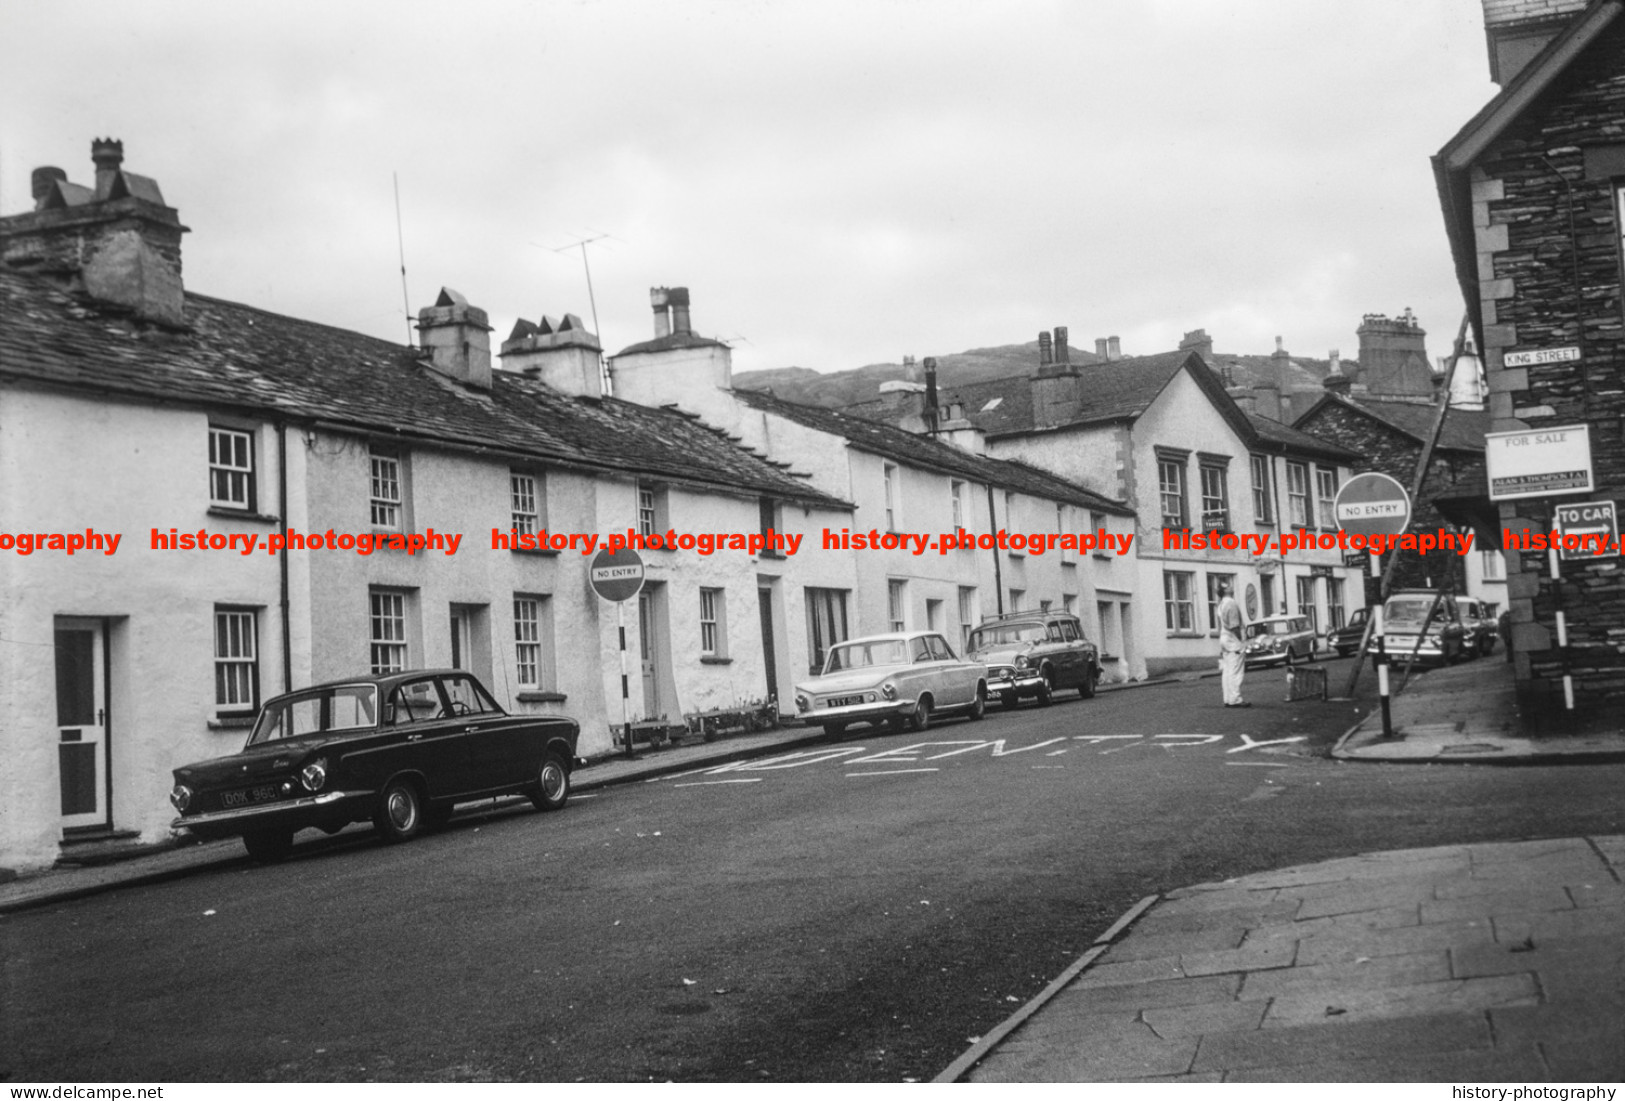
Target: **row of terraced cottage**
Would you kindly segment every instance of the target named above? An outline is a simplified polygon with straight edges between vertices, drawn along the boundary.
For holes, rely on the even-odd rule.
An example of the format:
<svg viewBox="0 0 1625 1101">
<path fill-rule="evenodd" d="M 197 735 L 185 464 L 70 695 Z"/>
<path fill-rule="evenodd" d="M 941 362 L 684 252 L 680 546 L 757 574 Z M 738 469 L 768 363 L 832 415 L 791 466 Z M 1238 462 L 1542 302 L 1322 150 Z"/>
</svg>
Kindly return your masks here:
<svg viewBox="0 0 1625 1101">
<path fill-rule="evenodd" d="M 693 331 L 686 289 L 653 291 L 654 337 L 607 357 L 575 316 L 520 323 L 493 358 L 487 314 L 450 289 L 418 314 L 415 348 L 196 294 L 181 284 L 181 223 L 152 180 L 124 170 L 120 142 L 94 142 L 95 184 L 73 185 L 59 169 L 35 172 L 35 209 L 0 219 L 0 531 L 11 537 L 0 558 L 0 745 L 7 763 L 0 798 L 0 866 L 37 866 L 82 838 L 165 834 L 170 768 L 237 748 L 259 700 L 287 689 L 373 670 L 449 666 L 473 669 L 511 711 L 567 713 L 581 721 L 584 754 L 610 752 L 623 708 L 617 612 L 624 612 L 631 660 L 631 718 L 676 725 L 755 706 L 793 716 L 794 687 L 841 638 L 927 626 L 958 642 L 987 616 L 1041 606 L 1074 613 L 1101 647 L 1108 681 L 1213 664 L 1215 585 L 1231 580 L 1254 616 L 1287 610 L 1335 627 L 1361 600 L 1359 579 L 1334 550 L 1263 559 L 1244 551 L 1164 549 L 1163 528 L 1263 533 L 1332 526 L 1331 500 L 1360 457 L 1238 403 L 1207 347 L 1134 358 L 1073 356 L 1062 329 L 1044 337 L 1031 375 L 1002 381 L 999 399 L 895 385 L 879 418 L 795 403 L 733 385 L 729 347 Z M 765 550 L 646 550 L 647 587 L 620 610 L 593 595 L 580 547 L 527 549 L 516 535 L 765 533 Z M 1093 549 L 995 547 L 949 553 L 830 548 L 839 533 L 963 531 L 978 534 L 1091 534 Z M 263 553 L 269 540 L 381 534 L 424 536 L 420 551 L 328 549 Z M 110 549 L 22 551 L 35 534 L 119 535 Z M 228 548 L 185 549 L 200 534 Z"/>
</svg>

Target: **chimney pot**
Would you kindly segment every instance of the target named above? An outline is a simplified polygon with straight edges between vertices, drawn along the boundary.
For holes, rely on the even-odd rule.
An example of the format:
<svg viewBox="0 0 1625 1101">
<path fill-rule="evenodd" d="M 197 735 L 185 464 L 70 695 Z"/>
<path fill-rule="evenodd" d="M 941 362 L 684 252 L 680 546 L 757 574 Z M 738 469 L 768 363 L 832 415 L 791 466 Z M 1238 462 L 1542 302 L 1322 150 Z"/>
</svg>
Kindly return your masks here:
<svg viewBox="0 0 1625 1101">
<path fill-rule="evenodd" d="M 1097 338 L 1095 341 L 1095 353 L 1100 359 L 1105 360 L 1108 358 L 1108 340 L 1105 338 Z"/>
<path fill-rule="evenodd" d="M 1064 364 L 1069 362 L 1068 339 L 1068 330 L 1066 326 L 1059 326 L 1054 329 L 1054 362 Z"/>
<path fill-rule="evenodd" d="M 93 139 L 92 158 L 96 171 L 96 196 L 99 201 L 103 201 L 111 197 L 112 185 L 118 174 L 123 160 L 122 141 L 114 139 Z"/>
<path fill-rule="evenodd" d="M 670 288 L 669 295 L 672 311 L 671 327 L 674 334 L 688 334 L 692 332 L 689 307 L 689 296 L 688 289 L 684 287 Z"/>
<path fill-rule="evenodd" d="M 669 293 L 666 287 L 651 288 L 650 293 L 651 304 L 654 315 L 654 334 L 657 339 L 668 335 L 672 332 L 669 299 Z"/>
<path fill-rule="evenodd" d="M 939 420 L 938 405 L 937 359 L 928 355 L 924 360 L 925 382 L 926 387 L 924 415 L 927 433 L 935 435 Z"/>
<path fill-rule="evenodd" d="M 40 210 L 51 192 L 56 182 L 67 179 L 67 174 L 62 168 L 51 166 L 43 166 L 33 170 L 31 176 L 31 194 L 35 204 L 35 210 Z"/>
</svg>

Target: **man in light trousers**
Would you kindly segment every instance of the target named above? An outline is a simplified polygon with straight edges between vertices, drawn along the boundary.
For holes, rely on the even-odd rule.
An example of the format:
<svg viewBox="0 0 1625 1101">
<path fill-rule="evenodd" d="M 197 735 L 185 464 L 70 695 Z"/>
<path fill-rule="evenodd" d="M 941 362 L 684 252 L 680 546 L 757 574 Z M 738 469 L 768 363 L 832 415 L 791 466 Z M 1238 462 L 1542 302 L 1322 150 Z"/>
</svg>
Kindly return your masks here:
<svg viewBox="0 0 1625 1101">
<path fill-rule="evenodd" d="M 1225 707 L 1250 707 L 1241 694 L 1245 669 L 1244 646 L 1242 637 L 1244 621 L 1241 610 L 1231 591 L 1231 583 L 1220 581 L 1217 586 L 1220 599 L 1217 611 L 1219 625 L 1220 653 L 1219 661 L 1224 703 Z"/>
</svg>

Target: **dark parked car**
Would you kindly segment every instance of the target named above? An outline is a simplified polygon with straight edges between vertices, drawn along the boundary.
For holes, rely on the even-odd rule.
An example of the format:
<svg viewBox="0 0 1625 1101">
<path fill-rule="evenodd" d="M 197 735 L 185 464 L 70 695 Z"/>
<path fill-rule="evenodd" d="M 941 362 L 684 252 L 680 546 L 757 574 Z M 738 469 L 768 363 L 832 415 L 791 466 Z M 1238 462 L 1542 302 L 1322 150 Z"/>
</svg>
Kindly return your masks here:
<svg viewBox="0 0 1625 1101">
<path fill-rule="evenodd" d="M 1099 649 L 1087 638 L 1077 617 L 1065 612 L 1032 611 L 1008 613 L 985 622 L 971 632 L 967 644 L 967 658 L 987 665 L 987 689 L 1007 708 L 1016 706 L 1019 698 L 1032 697 L 1042 705 L 1049 703 L 1055 691 L 1075 688 L 1084 699 L 1094 696 L 1100 674 Z"/>
<path fill-rule="evenodd" d="M 322 684 L 274 698 L 264 704 L 242 752 L 175 768 L 171 801 L 180 813 L 171 826 L 182 835 L 205 839 L 240 836 L 253 857 L 270 861 L 288 856 L 295 832 L 311 826 L 332 834 L 352 822 L 372 820 L 385 841 L 407 841 L 426 825 L 443 824 L 460 801 L 523 792 L 540 811 L 561 808 L 567 799 L 579 732 L 578 723 L 565 717 L 513 716 L 504 712 L 474 676 L 459 670 L 423 670 Z"/>
<path fill-rule="evenodd" d="M 1268 617 L 1247 625 L 1244 630 L 1244 654 L 1247 667 L 1269 664 L 1279 661 L 1289 666 L 1296 660 L 1314 661 L 1318 640 L 1307 616 L 1282 614 Z"/>
<path fill-rule="evenodd" d="M 1347 656 L 1356 652 L 1359 648 L 1365 633 L 1368 616 L 1367 608 L 1359 608 L 1352 613 L 1344 626 L 1331 630 L 1326 636 L 1326 645 L 1340 656 Z"/>
<path fill-rule="evenodd" d="M 1487 656 L 1493 654 L 1499 633 L 1497 619 L 1485 602 L 1475 598 L 1458 598 L 1457 603 L 1461 613 L 1463 624 L 1468 633 L 1467 649 L 1469 656 Z"/>
</svg>

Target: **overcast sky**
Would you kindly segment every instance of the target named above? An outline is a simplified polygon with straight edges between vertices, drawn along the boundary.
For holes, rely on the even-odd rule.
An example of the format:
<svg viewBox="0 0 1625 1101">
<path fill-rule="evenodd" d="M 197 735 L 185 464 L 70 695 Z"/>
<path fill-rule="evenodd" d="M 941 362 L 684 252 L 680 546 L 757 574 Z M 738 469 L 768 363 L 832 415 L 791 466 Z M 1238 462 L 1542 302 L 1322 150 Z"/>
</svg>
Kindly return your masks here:
<svg viewBox="0 0 1625 1101">
<path fill-rule="evenodd" d="M 184 279 L 191 290 L 404 341 L 392 173 L 398 173 L 412 310 L 449 285 L 492 314 L 494 350 L 518 316 L 592 314 L 578 240 L 610 234 L 587 247 L 603 343 L 609 352 L 650 337 L 649 287 L 689 286 L 696 331 L 734 343 L 735 370 L 796 365 L 825 370 L 1032 340 L 1040 329 L 1067 324 L 1075 347 L 1115 333 L 1129 355 L 1172 349 L 1184 331 L 1205 326 L 1221 352 L 1268 353 L 1277 334 L 1300 356 L 1355 355 L 1361 314 L 1414 308 L 1442 356 L 1462 316 L 1428 158 L 1491 96 L 1479 0 L 1107 0 L 469 3 L 0 3 L 0 214 L 30 210 L 29 169 L 49 163 L 88 184 L 92 137 L 121 137 L 129 170 L 154 177 L 187 226 Z"/>
</svg>

